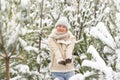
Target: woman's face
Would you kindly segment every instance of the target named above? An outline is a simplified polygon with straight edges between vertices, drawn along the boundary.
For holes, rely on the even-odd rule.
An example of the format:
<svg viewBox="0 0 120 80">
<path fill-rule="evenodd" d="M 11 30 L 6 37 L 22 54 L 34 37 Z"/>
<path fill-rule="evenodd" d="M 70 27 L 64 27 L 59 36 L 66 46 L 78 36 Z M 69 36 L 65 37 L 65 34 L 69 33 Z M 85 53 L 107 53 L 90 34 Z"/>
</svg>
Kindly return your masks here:
<svg viewBox="0 0 120 80">
<path fill-rule="evenodd" d="M 67 32 L 67 28 L 63 25 L 59 25 L 56 27 L 57 31 L 58 32 Z"/>
</svg>

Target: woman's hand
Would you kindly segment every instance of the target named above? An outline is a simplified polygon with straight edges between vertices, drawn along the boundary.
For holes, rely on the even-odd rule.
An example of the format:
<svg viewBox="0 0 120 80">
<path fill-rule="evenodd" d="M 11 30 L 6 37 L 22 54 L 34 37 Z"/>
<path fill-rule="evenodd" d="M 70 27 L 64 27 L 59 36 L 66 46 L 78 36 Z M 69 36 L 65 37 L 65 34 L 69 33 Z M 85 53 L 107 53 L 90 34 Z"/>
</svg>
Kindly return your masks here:
<svg viewBox="0 0 120 80">
<path fill-rule="evenodd" d="M 62 61 L 64 60 L 60 61 L 59 60 L 58 64 L 66 65 L 66 61 Z"/>
<path fill-rule="evenodd" d="M 72 59 L 68 59 L 70 58 L 66 59 L 66 64 L 69 63 L 73 62 L 72 61 Z"/>
</svg>

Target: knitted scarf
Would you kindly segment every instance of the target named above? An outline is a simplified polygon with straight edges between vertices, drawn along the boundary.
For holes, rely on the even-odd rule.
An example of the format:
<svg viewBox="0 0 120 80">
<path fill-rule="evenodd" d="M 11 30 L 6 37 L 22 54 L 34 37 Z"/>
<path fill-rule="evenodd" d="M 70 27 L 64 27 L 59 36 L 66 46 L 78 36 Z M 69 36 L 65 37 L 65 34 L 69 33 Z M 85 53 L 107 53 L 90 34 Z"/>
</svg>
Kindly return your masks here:
<svg viewBox="0 0 120 80">
<path fill-rule="evenodd" d="M 57 32 L 57 30 L 55 29 L 53 29 L 51 35 L 50 33 L 50 37 L 55 39 L 57 42 L 58 43 L 62 43 L 68 45 L 66 44 L 70 44 L 71 40 L 70 42 L 70 31 L 64 32 L 65 33 L 61 32 Z"/>
</svg>

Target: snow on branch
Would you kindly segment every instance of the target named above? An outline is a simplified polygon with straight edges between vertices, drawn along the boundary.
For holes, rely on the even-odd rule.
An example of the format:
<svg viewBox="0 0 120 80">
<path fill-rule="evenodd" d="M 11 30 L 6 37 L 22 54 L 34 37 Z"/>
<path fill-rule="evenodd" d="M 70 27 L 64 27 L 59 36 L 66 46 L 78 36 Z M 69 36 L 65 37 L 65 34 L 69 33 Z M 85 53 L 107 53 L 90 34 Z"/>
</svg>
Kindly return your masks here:
<svg viewBox="0 0 120 80">
<path fill-rule="evenodd" d="M 99 39 L 113 49 L 117 48 L 116 47 L 116 45 L 114 41 L 114 40 L 109 32 L 105 26 L 103 22 L 99 22 L 96 27 L 92 27 L 90 33 L 92 36 Z"/>
<path fill-rule="evenodd" d="M 99 22 L 96 26 L 97 30 L 101 32 L 106 38 L 109 38 L 113 43 L 114 41 L 111 35 L 107 29 L 103 22 Z"/>
<path fill-rule="evenodd" d="M 28 6 L 29 0 L 21 0 L 21 5 L 24 9 L 25 8 Z"/>
<path fill-rule="evenodd" d="M 29 73 L 30 71 L 29 66 L 21 64 L 18 65 L 14 68 L 16 69 L 20 72 L 25 73 Z"/>
<path fill-rule="evenodd" d="M 95 61 L 85 60 L 83 61 L 82 66 L 87 66 L 95 69 L 100 71 L 104 73 L 105 75 L 106 80 L 113 80 L 113 72 L 112 68 L 107 66 L 104 61 L 100 56 L 98 52 L 96 50 L 92 45 L 90 45 L 87 51 L 88 53 L 92 54 L 93 58 Z"/>
<path fill-rule="evenodd" d="M 85 74 L 77 74 L 71 77 L 69 80 L 85 80 L 86 77 L 96 74 L 92 71 L 92 72 L 87 71 Z"/>
<path fill-rule="evenodd" d="M 34 51 L 37 53 L 39 53 L 39 52 L 38 48 L 30 46 L 27 46 L 24 48 L 27 52 Z"/>
<path fill-rule="evenodd" d="M 119 70 L 120 70 L 120 49 L 116 49 L 116 53 L 118 57 L 117 60 L 116 68 Z"/>
<path fill-rule="evenodd" d="M 120 30 L 120 13 L 116 13 L 116 23 L 118 30 L 119 32 Z"/>
<path fill-rule="evenodd" d="M 14 42 L 15 44 L 18 39 L 20 32 L 20 24 L 15 28 L 15 32 L 14 30 L 11 35 L 9 37 L 8 44 L 7 42 L 7 47 L 9 47 L 9 46 L 14 44 Z"/>
<path fill-rule="evenodd" d="M 22 47 L 23 47 L 27 46 L 27 42 L 21 38 L 19 36 L 19 41 Z"/>
<path fill-rule="evenodd" d="M 98 52 L 96 50 L 92 45 L 90 45 L 87 51 L 87 53 L 88 53 L 92 54 L 93 58 L 97 61 L 95 62 L 99 62 L 99 64 L 106 66 L 105 62 L 104 61 L 100 56 Z"/>
</svg>

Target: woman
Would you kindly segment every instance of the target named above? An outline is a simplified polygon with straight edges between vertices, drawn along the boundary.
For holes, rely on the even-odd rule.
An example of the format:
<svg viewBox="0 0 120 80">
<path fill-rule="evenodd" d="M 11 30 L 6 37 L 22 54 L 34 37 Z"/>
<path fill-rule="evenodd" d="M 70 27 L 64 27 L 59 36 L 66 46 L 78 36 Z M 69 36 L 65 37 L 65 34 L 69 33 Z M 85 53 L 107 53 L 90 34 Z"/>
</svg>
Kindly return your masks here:
<svg viewBox="0 0 120 80">
<path fill-rule="evenodd" d="M 72 58 L 72 53 L 74 48 L 75 42 L 75 38 L 69 30 L 70 26 L 66 17 L 60 17 L 60 18 L 55 25 L 55 28 L 54 28 L 49 36 L 48 41 L 48 45 L 50 49 L 50 58 L 51 60 L 50 69 L 52 76 L 53 79 L 56 80 L 69 80 L 70 77 L 74 75 L 74 66 Z"/>
</svg>

